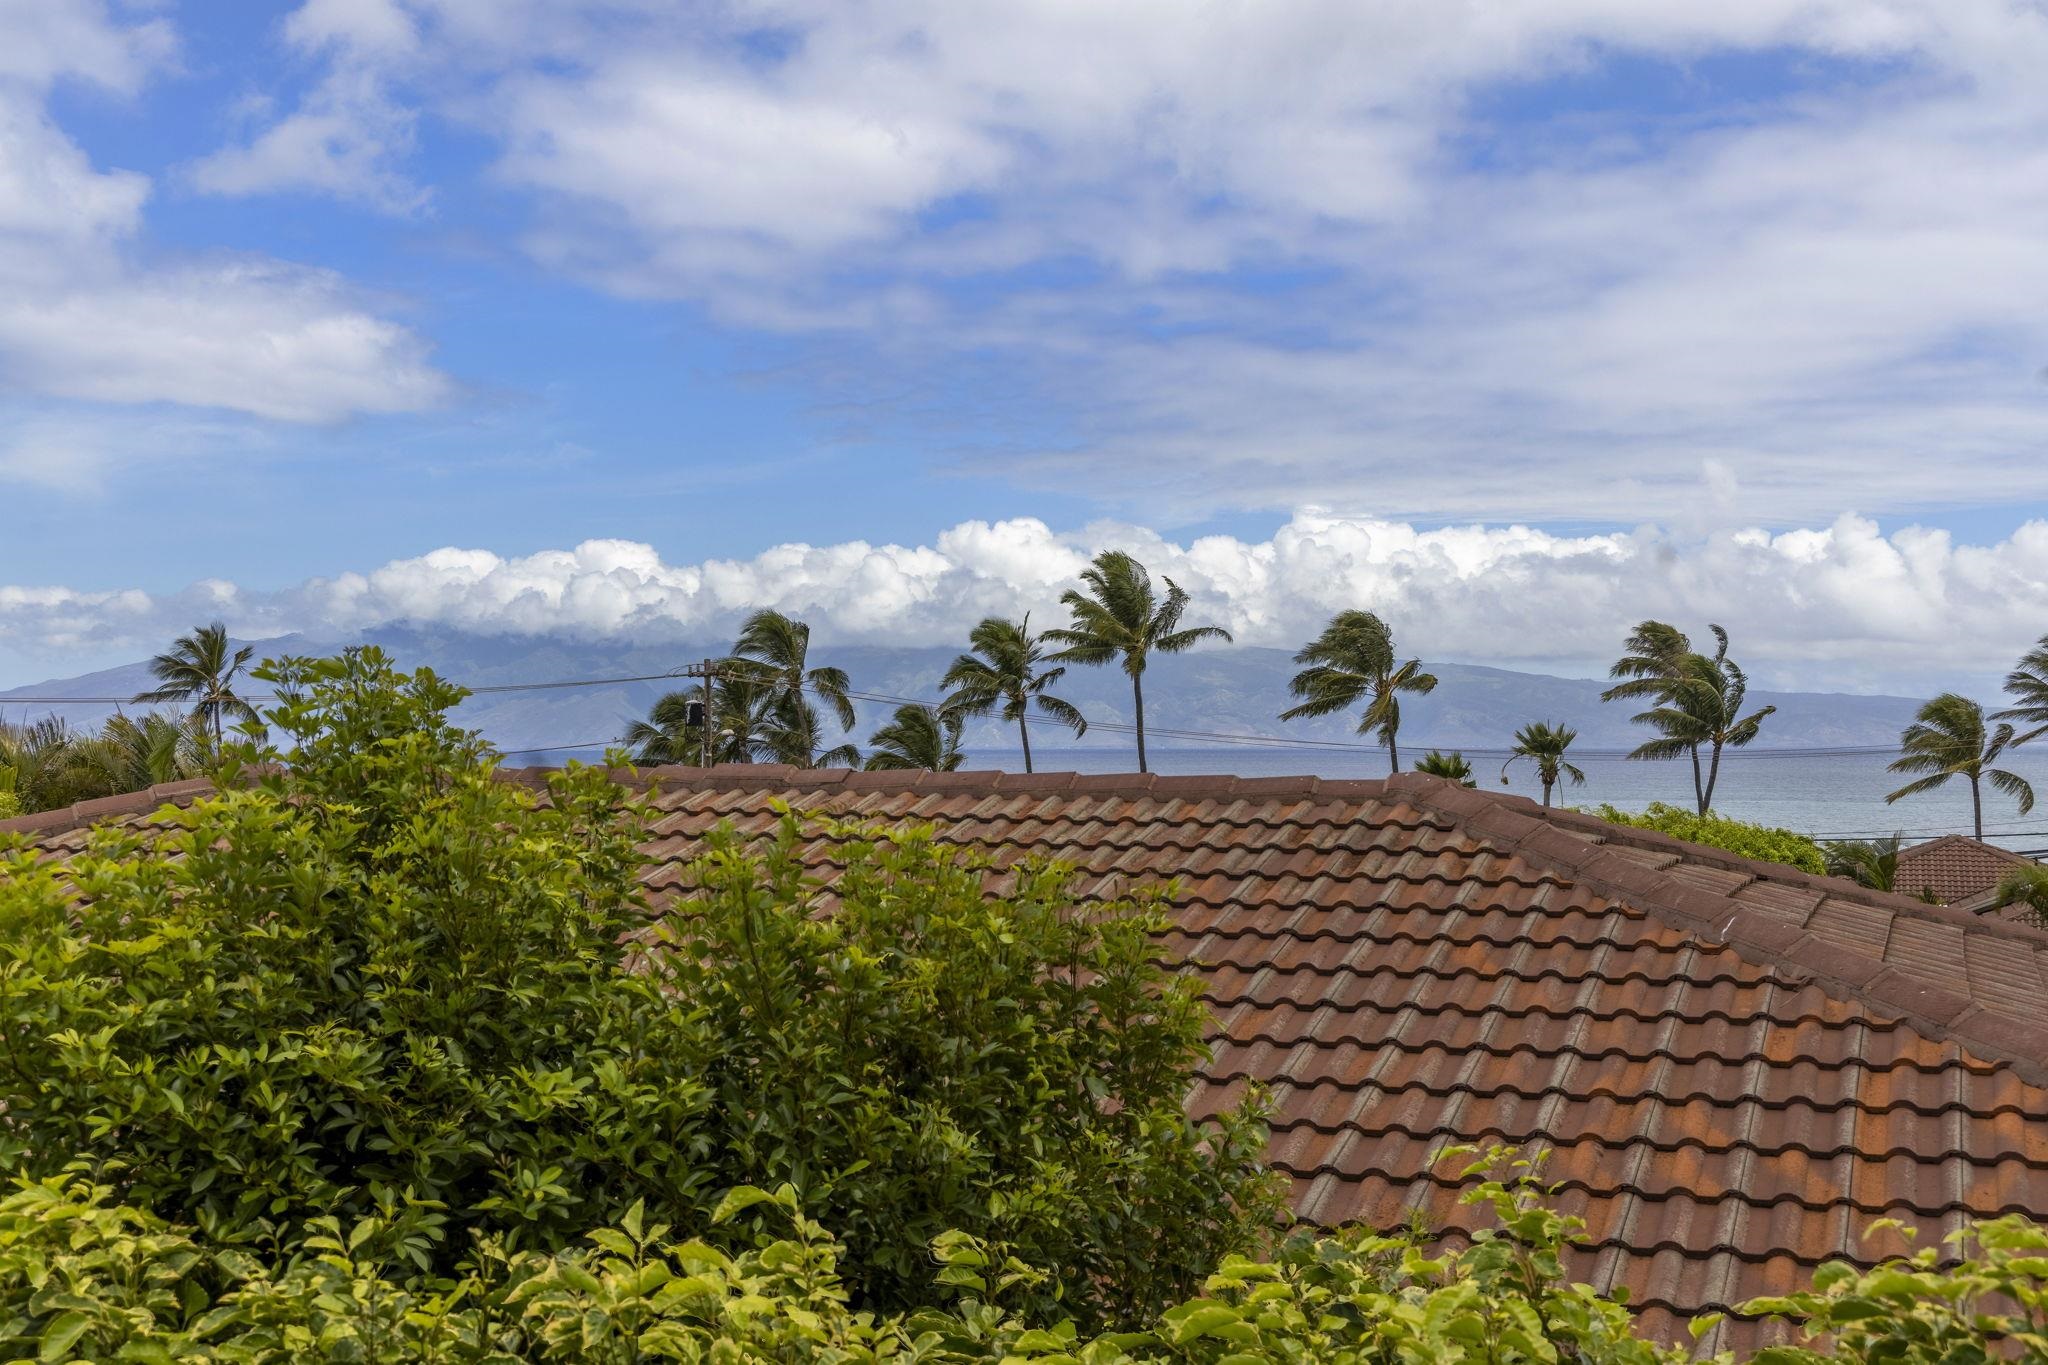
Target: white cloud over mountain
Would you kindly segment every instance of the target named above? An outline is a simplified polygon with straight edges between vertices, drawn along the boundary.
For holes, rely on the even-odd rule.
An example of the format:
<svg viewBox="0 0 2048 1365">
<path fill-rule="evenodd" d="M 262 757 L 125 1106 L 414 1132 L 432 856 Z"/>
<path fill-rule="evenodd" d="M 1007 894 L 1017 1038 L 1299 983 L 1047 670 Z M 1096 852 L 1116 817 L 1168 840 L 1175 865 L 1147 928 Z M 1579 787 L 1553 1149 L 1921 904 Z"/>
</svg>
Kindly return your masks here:
<svg viewBox="0 0 2048 1365">
<path fill-rule="evenodd" d="M 2048 626 L 2048 522 L 2031 522 L 1995 545 L 1958 545 L 1944 532 L 1907 528 L 1885 536 L 1873 522 L 1848 515 L 1825 527 L 1778 533 L 1747 530 L 1684 538 L 1650 528 L 1627 534 L 1564 536 L 1521 527 L 1417 527 L 1302 510 L 1263 542 L 1216 535 L 1179 543 L 1138 527 L 1104 523 L 1062 533 L 1032 519 L 957 524 L 926 545 L 778 545 L 750 559 L 668 563 L 649 545 L 607 539 L 515 558 L 455 547 L 273 592 L 208 580 L 177 594 L 0 586 L 0 650 L 27 660 L 96 656 L 110 662 L 149 652 L 196 620 L 219 616 L 245 638 L 302 630 L 333 637 L 396 622 L 502 635 L 706 643 L 728 636 L 744 612 L 771 606 L 811 620 L 821 643 L 952 645 L 984 614 L 1030 612 L 1042 626 L 1065 618 L 1057 599 L 1093 552 L 1125 547 L 1194 594 L 1196 617 L 1228 626 L 1243 644 L 1295 647 L 1337 609 L 1365 604 L 1394 622 L 1404 647 L 1430 657 L 1540 668 L 1584 668 L 1607 658 L 1633 622 L 1654 615 L 1700 629 L 1711 619 L 1729 627 L 1755 677 L 1780 686 L 1908 690 L 1996 676 Z"/>
</svg>

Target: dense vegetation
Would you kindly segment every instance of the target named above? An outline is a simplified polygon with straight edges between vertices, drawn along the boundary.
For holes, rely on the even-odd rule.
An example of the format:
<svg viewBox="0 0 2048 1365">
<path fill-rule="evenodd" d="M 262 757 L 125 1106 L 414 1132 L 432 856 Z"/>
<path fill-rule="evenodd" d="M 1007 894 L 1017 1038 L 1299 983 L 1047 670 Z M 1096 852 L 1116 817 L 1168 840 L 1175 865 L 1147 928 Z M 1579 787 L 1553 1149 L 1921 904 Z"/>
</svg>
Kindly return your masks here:
<svg viewBox="0 0 2048 1365">
<path fill-rule="evenodd" d="M 1750 858 L 1783 864 L 1811 873 L 1826 875 L 1829 869 L 1821 847 L 1812 840 L 1791 831 L 1710 815 L 1701 815 L 1662 803 L 1653 803 L 1642 813 L 1629 813 L 1605 804 L 1593 812 L 1609 822 L 1660 831 L 1680 840 L 1719 848 Z"/>
<path fill-rule="evenodd" d="M 1558 1255 L 1576 1231 L 1498 1151 L 1465 1172 L 1498 1224 L 1465 1251 L 1440 1252 L 1414 1232 L 1279 1237 L 1277 1190 L 1258 1162 L 1265 1131 L 1256 1103 L 1199 1128 L 1181 1110 L 1206 1021 L 1190 986 L 1155 963 L 1156 896 L 1078 909 L 1060 867 L 1025 868 L 1006 897 L 989 897 L 976 860 L 919 835 L 837 828 L 845 863 L 828 916 L 794 858 L 795 816 L 761 847 L 721 834 L 656 921 L 638 882 L 646 814 L 628 787 L 593 769 L 552 774 L 542 791 L 494 778 L 489 750 L 444 719 L 460 690 L 364 651 L 261 669 L 285 699 L 265 717 L 291 748 L 231 747 L 220 794 L 160 818 L 146 836 L 106 832 L 63 867 L 9 850 L 0 871 L 0 1220 L 0 1358 L 106 1361 L 1067 1361 L 1676 1362 L 1682 1354 L 1638 1339 L 1625 1306 L 1565 1281 Z M 1826 1270 L 1814 1290 L 1765 1307 L 1839 1330 L 1843 1360 L 1977 1360 L 1992 1341 L 2040 1357 L 2039 1313 L 2048 1238 L 2005 1219 L 1980 1230 L 1981 1255 L 1956 1271 L 1909 1263 L 1866 1275 Z"/>
</svg>

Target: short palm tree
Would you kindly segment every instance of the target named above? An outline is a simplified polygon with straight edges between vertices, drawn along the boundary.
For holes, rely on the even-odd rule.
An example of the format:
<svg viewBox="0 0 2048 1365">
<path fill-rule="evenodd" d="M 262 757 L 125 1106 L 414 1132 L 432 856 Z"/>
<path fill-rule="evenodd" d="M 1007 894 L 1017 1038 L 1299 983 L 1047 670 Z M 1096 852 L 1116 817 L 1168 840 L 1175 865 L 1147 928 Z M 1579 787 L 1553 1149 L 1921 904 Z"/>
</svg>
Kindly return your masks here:
<svg viewBox="0 0 2048 1365">
<path fill-rule="evenodd" d="M 148 667 L 160 685 L 134 697 L 136 703 L 194 702 L 193 709 L 211 732 L 216 748 L 221 743 L 226 720 L 256 721 L 257 710 L 234 692 L 234 683 L 254 655 L 251 645 L 231 651 L 225 624 L 216 620 L 175 641 L 169 652 L 155 656 Z"/>
<path fill-rule="evenodd" d="M 1569 780 L 1572 785 L 1584 785 L 1585 776 L 1582 770 L 1564 759 L 1564 754 L 1577 736 L 1578 732 L 1563 725 L 1532 721 L 1516 732 L 1514 746 L 1501 772 L 1502 784 L 1506 785 L 1508 771 L 1513 762 L 1526 757 L 1535 764 L 1542 789 L 1542 804 L 1546 807 L 1551 805 L 1553 791 L 1561 779 Z"/>
<path fill-rule="evenodd" d="M 768 740 L 774 703 L 769 684 L 755 673 L 724 672 L 714 679 L 709 754 L 711 763 L 751 763 L 771 755 Z M 622 740 L 633 752 L 633 762 L 644 765 L 701 765 L 705 750 L 702 729 L 689 724 L 690 703 L 704 700 L 699 688 L 666 693 L 656 701 L 646 720 L 631 723 Z"/>
<path fill-rule="evenodd" d="M 1997 908 L 2019 907 L 2022 911 L 2020 918 L 2036 927 L 2048 928 L 2048 867 L 2034 866 L 2013 869 L 2000 883 L 1994 903 Z"/>
<path fill-rule="evenodd" d="M 1336 614 L 1318 637 L 1295 654 L 1295 662 L 1312 665 L 1296 674 L 1290 682 L 1290 694 L 1303 700 L 1279 714 L 1281 720 L 1330 715 L 1365 701 L 1357 733 L 1376 733 L 1389 752 L 1390 772 L 1400 772 L 1398 737 L 1401 693 L 1428 694 L 1437 686 L 1437 677 L 1423 671 L 1418 659 L 1397 663 L 1390 629 L 1371 611 L 1351 609 Z"/>
<path fill-rule="evenodd" d="M 1151 653 L 1178 654 L 1207 639 L 1231 640 L 1230 632 L 1218 626 L 1183 627 L 1181 623 L 1190 602 L 1189 595 L 1171 579 L 1165 577 L 1166 595 L 1160 599 L 1146 567 L 1124 551 L 1108 551 L 1098 555 L 1082 575 L 1083 589 L 1067 590 L 1060 600 L 1071 612 L 1071 627 L 1047 631 L 1043 639 L 1063 646 L 1051 659 L 1094 666 L 1119 660 L 1133 686 L 1138 771 L 1148 772 L 1142 679 Z"/>
<path fill-rule="evenodd" d="M 861 760 L 857 747 L 851 741 L 829 746 L 819 710 L 800 695 L 783 693 L 768 705 L 761 738 L 771 761 L 802 768 L 857 767 Z"/>
<path fill-rule="evenodd" d="M 136 719 L 121 713 L 107 720 L 91 743 L 92 761 L 104 769 L 110 786 L 115 792 L 126 792 L 196 776 L 205 771 L 210 761 L 209 735 L 202 718 L 195 714 L 182 719 L 152 711 Z"/>
<path fill-rule="evenodd" d="M 1827 873 L 1831 876 L 1846 878 L 1873 890 L 1911 894 L 1931 903 L 1937 902 L 1932 893 L 1924 886 L 1916 890 L 1899 882 L 1899 865 L 1905 844 L 1902 832 L 1878 839 L 1833 841 L 1821 847 Z"/>
<path fill-rule="evenodd" d="M 1711 811 L 1724 749 L 1746 746 L 1757 738 L 1763 721 L 1776 711 L 1770 704 L 1743 715 L 1747 686 L 1746 674 L 1728 655 L 1728 633 L 1718 625 L 1709 626 L 1717 641 L 1716 654 L 1686 653 L 1670 674 L 1654 680 L 1657 705 L 1631 718 L 1658 731 L 1660 737 L 1638 746 L 1627 757 L 1642 760 L 1672 759 L 1689 753 L 1693 759 L 1698 813 L 1703 816 Z M 1710 750 L 1710 763 L 1702 776 L 1699 757 L 1701 748 Z M 1634 695 L 1617 687 L 1608 694 Z M 1636 679 L 1648 688 L 1652 678 Z"/>
<path fill-rule="evenodd" d="M 965 717 L 959 712 L 910 702 L 897 708 L 891 720 L 876 730 L 869 740 L 869 755 L 864 765 L 867 770 L 926 770 L 948 772 L 957 770 L 964 759 L 960 739 Z"/>
<path fill-rule="evenodd" d="M 1970 783 L 1975 837 L 1983 839 L 1981 785 L 1985 781 L 2016 800 L 2020 815 L 2030 812 L 2036 800 L 2031 785 L 2016 773 L 1993 766 L 2004 751 L 2014 743 L 2015 730 L 2009 722 L 1989 728 L 1982 705 L 1956 693 L 1945 693 L 1924 704 L 1901 736 L 1901 757 L 1889 764 L 1889 771 L 1922 775 L 1886 796 L 1887 803 L 1940 787 L 1956 776 L 1966 777 Z"/>
<path fill-rule="evenodd" d="M 1457 782 L 1468 788 L 1476 788 L 1477 782 L 1472 764 L 1460 752 L 1454 751 L 1447 754 L 1433 748 L 1414 764 L 1414 771 L 1440 777 Z"/>
<path fill-rule="evenodd" d="M 2024 744 L 2048 732 L 2048 636 L 2044 636 L 2021 659 L 2005 680 L 2004 689 L 2014 698 L 2015 704 L 1994 714 L 1993 719 L 2015 723 L 2014 745 Z"/>
<path fill-rule="evenodd" d="M 1034 771 L 1027 716 L 1034 706 L 1043 714 L 1071 728 L 1077 737 L 1085 733 L 1088 722 L 1077 708 L 1046 690 L 1066 673 L 1063 667 L 1041 668 L 1045 657 L 1041 640 L 1030 633 L 1028 612 L 1021 622 L 992 617 L 982 620 L 969 635 L 971 651 L 958 656 L 940 683 L 947 693 L 944 709 L 963 717 L 985 715 L 1000 708 L 1002 719 L 1017 724 L 1026 772 Z"/>
</svg>

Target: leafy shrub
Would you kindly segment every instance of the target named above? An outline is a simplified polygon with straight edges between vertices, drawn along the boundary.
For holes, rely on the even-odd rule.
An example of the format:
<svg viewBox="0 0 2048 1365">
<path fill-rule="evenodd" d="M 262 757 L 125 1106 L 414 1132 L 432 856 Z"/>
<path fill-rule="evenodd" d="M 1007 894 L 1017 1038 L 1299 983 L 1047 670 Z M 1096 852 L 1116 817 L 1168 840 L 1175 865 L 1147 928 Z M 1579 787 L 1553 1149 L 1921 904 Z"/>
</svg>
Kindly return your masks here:
<svg viewBox="0 0 2048 1365">
<path fill-rule="evenodd" d="M 195 1230 L 201 1243 L 292 1261 L 339 1227 L 375 1229 L 348 1251 L 408 1284 L 461 1273 L 485 1236 L 510 1253 L 559 1250 L 639 1204 L 662 1223 L 700 1228 L 722 1188 L 789 1183 L 848 1240 L 847 1284 L 862 1304 L 900 1308 L 931 1300 L 929 1243 L 956 1229 L 1056 1268 L 1033 1292 L 1088 1324 L 1130 1320 L 1190 1290 L 1222 1255 L 1253 1246 L 1281 1209 L 1255 1107 L 1197 1128 L 1182 1109 L 1206 1023 L 1193 986 L 1154 962 L 1158 896 L 1077 909 L 1061 869 L 1026 866 L 1004 898 L 986 894 L 981 862 L 915 831 L 883 837 L 849 828 L 831 915 L 797 861 L 794 815 L 766 851 L 721 834 L 658 939 L 640 884 L 646 811 L 604 772 L 576 768 L 549 777 L 544 794 L 495 778 L 486 747 L 443 719 L 462 692 L 368 650 L 260 670 L 287 699 L 266 717 L 291 751 L 246 750 L 246 777 L 141 836 L 104 832 L 64 866 L 0 854 L 0 1164 L 37 1180 L 78 1162 L 121 1201 Z"/>
<path fill-rule="evenodd" d="M 685 1210 L 712 1193 L 706 1090 L 692 1075 L 704 1031 L 657 983 L 621 970 L 621 934 L 641 921 L 636 875 L 643 822 L 603 772 L 574 770 L 551 777 L 546 799 L 493 777 L 477 743 L 441 719 L 460 693 L 425 673 L 399 678 L 374 650 L 332 660 L 290 662 L 264 674 L 292 699 L 271 717 L 297 744 L 290 764 L 163 819 L 152 841 L 102 832 L 86 853 L 61 866 L 12 854 L 0 874 L 0 1084 L 0 1162 L 34 1177 L 81 1158 L 125 1199 L 224 1244 L 292 1249 L 319 1217 L 381 1221 L 384 1252 L 424 1270 L 450 1270 L 476 1230 L 499 1230 L 515 1245 L 557 1246 L 638 1199 Z"/>
<path fill-rule="evenodd" d="M 1685 841 L 1719 848 L 1746 857 L 1783 864 L 1821 876 L 1827 871 L 1822 849 L 1812 840 L 1789 830 L 1739 821 L 1712 814 L 1704 816 L 1659 802 L 1640 813 L 1626 812 L 1606 803 L 1592 813 L 1612 823 L 1655 830 Z"/>
<path fill-rule="evenodd" d="M 1155 961 L 1163 892 L 1077 910 L 1069 869 L 1024 865 L 1000 900 L 985 894 L 986 857 L 937 844 L 928 830 L 883 835 L 851 825 L 834 828 L 845 864 L 826 915 L 798 857 L 802 825 L 786 813 L 771 847 L 755 852 L 729 832 L 718 834 L 666 922 L 672 951 L 656 960 L 676 995 L 689 1000 L 722 1051 L 704 1074 L 720 1126 L 720 1179 L 735 1184 L 795 1183 L 809 1210 L 848 1242 L 849 1279 L 863 1302 L 904 1307 L 929 1295 L 929 1242 L 950 1229 L 996 1240 L 1028 1262 L 1058 1269 L 1039 1306 L 1059 1304 L 1088 1323 L 1131 1320 L 1187 1292 L 1224 1254 L 1251 1246 L 1280 1212 L 1279 1189 L 1261 1167 L 1267 1132 L 1260 1110 L 1247 1106 L 1204 1129 L 1187 1120 L 1183 1102 L 1203 1052 L 1207 1015 L 1193 979 L 1169 975 Z"/>
<path fill-rule="evenodd" d="M 1193 1298 L 1168 1308 L 1141 1329 L 1088 1337 L 1067 1320 L 1039 1326 L 1013 1306 L 1045 1277 L 977 1240 L 953 1233 L 934 1240 L 929 1269 L 956 1297 L 950 1306 L 889 1315 L 857 1312 L 840 1273 L 847 1251 L 799 1210 L 794 1190 L 735 1189 L 710 1216 L 713 1227 L 752 1222 L 750 1243 L 729 1252 L 646 1223 L 638 1205 L 575 1249 L 548 1255 L 483 1248 L 477 1268 L 429 1290 L 390 1282 L 357 1249 L 383 1238 L 375 1223 L 350 1228 L 324 1219 L 306 1258 L 280 1269 L 232 1252 L 222 1253 L 138 1210 L 110 1205 L 106 1188 L 63 1174 L 0 1199 L 0 1353 L 76 1359 L 530 1361 L 652 1360 L 874 1360 L 1111 1365 L 1127 1362 L 1531 1360 L 1650 1365 L 1684 1357 L 1636 1339 L 1622 1304 L 1561 1281 L 1557 1254 L 1579 1226 L 1544 1207 L 1527 1179 L 1486 1179 L 1465 1197 L 1492 1208 L 1499 1222 L 1468 1248 L 1430 1257 L 1414 1235 L 1381 1236 L 1361 1230 L 1289 1241 L 1271 1263 L 1229 1258 Z"/>
</svg>

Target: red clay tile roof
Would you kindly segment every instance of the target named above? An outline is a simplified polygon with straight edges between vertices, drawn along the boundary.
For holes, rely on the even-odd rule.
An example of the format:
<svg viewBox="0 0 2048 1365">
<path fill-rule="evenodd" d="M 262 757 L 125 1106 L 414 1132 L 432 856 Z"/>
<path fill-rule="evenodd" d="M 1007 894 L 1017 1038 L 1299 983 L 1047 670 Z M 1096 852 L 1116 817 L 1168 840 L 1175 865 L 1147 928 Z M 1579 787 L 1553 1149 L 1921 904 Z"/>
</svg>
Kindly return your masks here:
<svg viewBox="0 0 2048 1365">
<path fill-rule="evenodd" d="M 1918 894 L 1925 887 L 1945 906 L 1978 899 L 1990 892 L 2016 867 L 2032 866 L 2032 859 L 1966 836 L 1949 835 L 1908 847 L 1900 852 L 1895 874 L 1895 886 L 1906 894 Z"/>
<path fill-rule="evenodd" d="M 765 832 L 779 800 L 819 814 L 935 824 L 943 837 L 990 850 L 1000 867 L 1032 854 L 1058 855 L 1082 869 L 1084 893 L 1113 894 L 1135 882 L 1181 879 L 1172 948 L 1198 965 L 1217 1019 L 1213 1057 L 1190 1104 L 1211 1113 L 1257 1081 L 1275 1097 L 1271 1161 L 1292 1179 L 1297 1211 L 1317 1223 L 1398 1223 L 1411 1213 L 1454 1228 L 1469 1216 L 1431 1157 L 1447 1143 L 1498 1140 L 1546 1151 L 1563 1206 L 1586 1217 L 1590 1238 L 1570 1269 L 1598 1287 L 1627 1285 L 1649 1329 L 1677 1340 L 1689 1315 L 1803 1284 L 1825 1258 L 1869 1259 L 1904 1247 L 1861 1240 L 1873 1219 L 1899 1217 L 1930 1243 L 1968 1216 L 2048 1212 L 2048 1030 L 2030 1013 L 2048 985 L 2048 935 L 1412 774 L 1381 782 L 1041 774 L 875 774 L 760 767 L 657 771 L 659 811 L 645 878 L 658 903 L 686 886 L 685 862 L 716 823 Z M 1702 1345 L 1746 1350 L 1764 1338 L 1758 1325 L 1728 1321 Z M 821 830 L 806 854 L 822 877 L 834 875 L 836 842 Z M 71 820 L 36 820 L 54 851 L 77 846 Z M 155 802 L 139 797 L 80 815 L 132 814 Z"/>
</svg>

